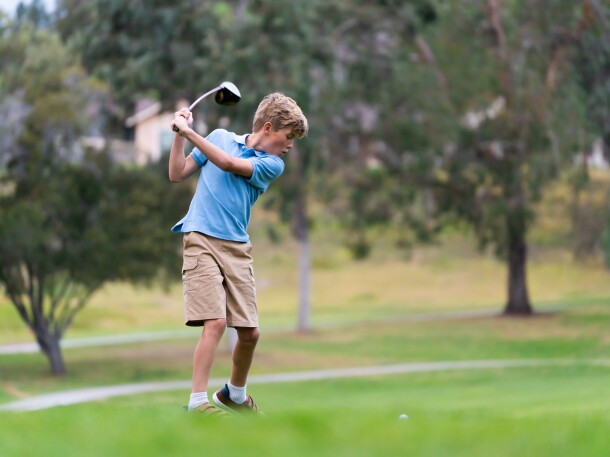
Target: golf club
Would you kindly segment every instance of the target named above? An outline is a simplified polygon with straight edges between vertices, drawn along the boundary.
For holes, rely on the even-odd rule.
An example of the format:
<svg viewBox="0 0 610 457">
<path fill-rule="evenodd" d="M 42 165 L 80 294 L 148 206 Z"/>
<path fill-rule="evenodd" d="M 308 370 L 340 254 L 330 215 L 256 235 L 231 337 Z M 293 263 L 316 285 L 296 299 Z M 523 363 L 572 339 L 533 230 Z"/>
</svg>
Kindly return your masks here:
<svg viewBox="0 0 610 457">
<path fill-rule="evenodd" d="M 201 100 L 215 92 L 215 100 L 218 105 L 233 105 L 239 102 L 241 98 L 240 90 L 232 83 L 228 81 L 225 81 L 218 86 L 205 93 L 190 105 L 189 110 L 190 112 Z M 176 132 L 180 131 L 175 125 L 172 129 Z"/>
</svg>

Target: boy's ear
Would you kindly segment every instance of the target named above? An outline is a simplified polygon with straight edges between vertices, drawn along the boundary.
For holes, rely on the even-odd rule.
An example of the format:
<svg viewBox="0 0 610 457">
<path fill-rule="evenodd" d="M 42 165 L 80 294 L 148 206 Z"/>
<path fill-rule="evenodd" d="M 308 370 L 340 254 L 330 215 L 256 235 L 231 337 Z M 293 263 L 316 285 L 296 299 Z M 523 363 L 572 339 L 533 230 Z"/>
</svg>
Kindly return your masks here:
<svg viewBox="0 0 610 457">
<path fill-rule="evenodd" d="M 264 123 L 263 127 L 263 131 L 265 134 L 269 134 L 272 133 L 273 130 L 272 123 L 268 121 Z"/>
</svg>

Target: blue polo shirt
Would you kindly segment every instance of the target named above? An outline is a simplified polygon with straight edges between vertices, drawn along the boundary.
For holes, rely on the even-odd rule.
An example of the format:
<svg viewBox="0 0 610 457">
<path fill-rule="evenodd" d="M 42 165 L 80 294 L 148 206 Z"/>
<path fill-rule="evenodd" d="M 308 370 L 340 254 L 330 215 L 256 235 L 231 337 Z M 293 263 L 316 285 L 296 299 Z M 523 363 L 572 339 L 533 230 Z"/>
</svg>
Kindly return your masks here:
<svg viewBox="0 0 610 457">
<path fill-rule="evenodd" d="M 250 179 L 239 175 L 223 171 L 211 162 L 207 158 L 198 148 L 194 148 L 190 155 L 201 168 L 201 172 L 195 193 L 186 216 L 172 228 L 172 232 L 184 232 L 197 231 L 216 238 L 240 242 L 248 242 L 249 238 L 246 230 L 250 219 L 251 207 L 266 190 L 271 182 L 282 174 L 285 163 L 278 157 L 246 147 L 246 135 L 240 136 L 222 129 L 217 129 L 210 133 L 207 139 L 231 156 L 250 160 L 253 165 L 253 173 Z"/>
</svg>

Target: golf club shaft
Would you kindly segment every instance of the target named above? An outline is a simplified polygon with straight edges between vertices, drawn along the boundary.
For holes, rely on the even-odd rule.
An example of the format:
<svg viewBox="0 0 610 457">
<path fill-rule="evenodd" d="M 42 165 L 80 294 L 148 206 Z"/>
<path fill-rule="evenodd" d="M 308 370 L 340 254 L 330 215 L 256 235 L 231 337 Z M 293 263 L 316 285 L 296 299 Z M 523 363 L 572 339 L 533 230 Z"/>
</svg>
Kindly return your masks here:
<svg viewBox="0 0 610 457">
<path fill-rule="evenodd" d="M 222 87 L 220 86 L 219 86 L 212 89 L 201 96 L 194 102 L 190 105 L 189 110 L 190 111 L 203 99 L 213 93 L 217 91 Z"/>
<path fill-rule="evenodd" d="M 202 100 L 206 97 L 220 89 L 221 86 L 215 87 L 217 88 L 212 89 L 201 96 L 194 102 L 190 105 L 189 110 L 190 111 Z M 172 131 L 179 132 L 179 129 L 175 126 L 174 126 Z"/>
</svg>

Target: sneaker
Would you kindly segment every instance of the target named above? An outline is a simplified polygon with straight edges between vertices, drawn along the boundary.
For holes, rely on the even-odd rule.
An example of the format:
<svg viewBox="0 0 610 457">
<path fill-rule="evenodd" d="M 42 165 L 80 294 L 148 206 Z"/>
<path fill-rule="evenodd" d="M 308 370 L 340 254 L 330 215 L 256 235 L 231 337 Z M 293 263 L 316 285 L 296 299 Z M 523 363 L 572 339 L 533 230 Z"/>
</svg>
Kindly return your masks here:
<svg viewBox="0 0 610 457">
<path fill-rule="evenodd" d="M 229 415 L 224 411 L 209 403 L 204 403 L 192 410 L 188 410 L 188 406 L 184 406 L 185 411 L 195 413 L 200 413 L 204 414 L 208 416 L 223 417 L 228 417 Z"/>
<path fill-rule="evenodd" d="M 214 403 L 220 408 L 232 414 L 246 414 L 265 415 L 259 409 L 252 397 L 248 395 L 245 402 L 241 404 L 236 403 L 231 400 L 228 387 L 225 383 L 223 387 L 214 393 L 213 398 Z"/>
</svg>

